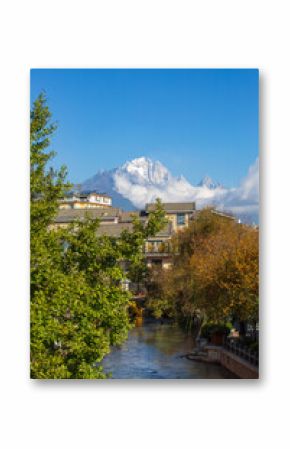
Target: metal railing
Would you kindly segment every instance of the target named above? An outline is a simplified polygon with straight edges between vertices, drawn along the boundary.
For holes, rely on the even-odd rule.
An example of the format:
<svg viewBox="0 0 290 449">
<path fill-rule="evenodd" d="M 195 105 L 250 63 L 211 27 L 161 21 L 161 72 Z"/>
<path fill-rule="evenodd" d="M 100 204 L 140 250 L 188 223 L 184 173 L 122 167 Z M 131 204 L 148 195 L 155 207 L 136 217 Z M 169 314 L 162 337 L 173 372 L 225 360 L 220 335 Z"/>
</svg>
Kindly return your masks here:
<svg viewBox="0 0 290 449">
<path fill-rule="evenodd" d="M 229 339 L 224 342 L 223 347 L 230 352 L 242 358 L 247 361 L 251 364 L 255 366 L 259 366 L 259 356 L 257 352 L 239 343 Z"/>
<path fill-rule="evenodd" d="M 144 247 L 144 251 L 146 255 L 147 253 L 154 254 L 156 253 L 159 254 L 168 254 L 172 251 L 170 251 L 170 246 L 167 244 L 148 244 Z"/>
</svg>

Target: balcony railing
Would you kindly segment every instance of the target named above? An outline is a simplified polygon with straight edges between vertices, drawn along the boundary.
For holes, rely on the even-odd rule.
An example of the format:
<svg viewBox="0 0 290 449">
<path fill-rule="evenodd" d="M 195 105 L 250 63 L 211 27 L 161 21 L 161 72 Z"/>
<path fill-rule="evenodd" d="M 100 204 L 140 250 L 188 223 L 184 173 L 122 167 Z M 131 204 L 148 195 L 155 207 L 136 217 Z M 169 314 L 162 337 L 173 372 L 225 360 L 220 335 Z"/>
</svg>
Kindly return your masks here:
<svg viewBox="0 0 290 449">
<path fill-rule="evenodd" d="M 171 253 L 171 249 L 169 244 L 167 243 L 153 244 L 155 243 L 150 243 L 146 245 L 145 244 L 144 251 L 147 255 L 149 253 L 158 254 L 162 254 L 166 253 L 167 254 Z"/>
<path fill-rule="evenodd" d="M 249 362 L 251 364 L 255 366 L 259 366 L 259 356 L 257 352 L 252 350 L 247 347 L 242 345 L 239 343 L 229 339 L 227 339 L 223 345 L 225 349 L 238 356 Z"/>
</svg>

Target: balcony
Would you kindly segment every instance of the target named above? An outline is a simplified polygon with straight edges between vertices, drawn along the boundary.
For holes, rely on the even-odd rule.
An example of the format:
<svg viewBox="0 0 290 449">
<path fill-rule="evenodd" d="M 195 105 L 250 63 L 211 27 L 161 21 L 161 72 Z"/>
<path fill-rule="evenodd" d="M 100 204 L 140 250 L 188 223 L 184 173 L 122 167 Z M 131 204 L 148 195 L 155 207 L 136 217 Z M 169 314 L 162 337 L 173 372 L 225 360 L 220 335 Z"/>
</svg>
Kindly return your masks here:
<svg viewBox="0 0 290 449">
<path fill-rule="evenodd" d="M 171 249 L 171 245 L 167 242 L 147 242 L 144 247 L 143 250 L 147 258 L 148 257 L 163 257 L 170 256 L 172 253 Z"/>
</svg>

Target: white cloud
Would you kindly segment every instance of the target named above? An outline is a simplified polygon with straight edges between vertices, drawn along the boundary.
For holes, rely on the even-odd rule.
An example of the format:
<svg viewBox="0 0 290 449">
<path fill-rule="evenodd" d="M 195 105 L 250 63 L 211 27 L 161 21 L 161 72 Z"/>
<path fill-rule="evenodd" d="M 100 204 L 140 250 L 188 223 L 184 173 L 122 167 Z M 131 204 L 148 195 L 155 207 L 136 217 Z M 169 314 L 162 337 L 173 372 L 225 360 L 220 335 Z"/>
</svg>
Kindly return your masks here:
<svg viewBox="0 0 290 449">
<path fill-rule="evenodd" d="M 241 183 L 239 187 L 227 191 L 223 197 L 217 203 L 217 207 L 223 210 L 228 210 L 242 218 L 244 218 L 248 221 L 250 220 L 258 222 L 259 208 L 259 159 L 257 159 L 254 164 L 250 167 L 247 175 Z"/>
<path fill-rule="evenodd" d="M 219 186 L 213 189 L 206 186 L 193 186 L 183 177 L 176 178 L 159 162 L 155 163 L 145 158 L 140 158 L 133 161 L 128 162 L 114 173 L 114 181 L 116 191 L 128 199 L 138 208 L 143 208 L 146 203 L 155 201 L 156 198 L 160 198 L 164 202 L 186 202 L 195 201 L 198 208 L 204 207 L 206 205 L 215 205 L 218 209 L 231 212 L 243 218 L 257 221 L 259 206 L 259 159 L 250 167 L 247 175 L 239 187 L 230 189 Z M 140 182 L 140 172 L 142 175 L 142 182 Z"/>
<path fill-rule="evenodd" d="M 249 168 L 249 171 L 247 176 L 241 185 L 241 195 L 242 199 L 258 202 L 259 202 L 259 159 L 257 159 L 255 163 Z"/>
</svg>

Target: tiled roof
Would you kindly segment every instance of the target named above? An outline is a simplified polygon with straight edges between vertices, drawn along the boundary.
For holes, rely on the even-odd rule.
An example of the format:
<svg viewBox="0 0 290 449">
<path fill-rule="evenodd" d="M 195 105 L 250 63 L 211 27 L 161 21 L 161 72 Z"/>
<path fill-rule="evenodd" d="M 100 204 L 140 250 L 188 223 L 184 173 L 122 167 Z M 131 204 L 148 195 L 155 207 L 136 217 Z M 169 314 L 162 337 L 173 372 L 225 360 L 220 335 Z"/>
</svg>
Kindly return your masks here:
<svg viewBox="0 0 290 449">
<path fill-rule="evenodd" d="M 196 207 L 195 206 L 195 202 L 189 202 L 187 203 L 162 203 L 162 206 L 166 212 L 191 212 L 195 211 Z M 149 203 L 145 205 L 146 212 L 150 212 L 155 210 L 157 204 L 153 203 Z"/>
<path fill-rule="evenodd" d="M 228 212 L 223 212 L 213 209 L 212 212 L 213 214 L 226 218 L 234 220 L 236 220 L 236 217 Z"/>
<path fill-rule="evenodd" d="M 133 225 L 134 224 L 130 223 L 118 222 L 120 223 L 106 223 L 100 225 L 97 231 L 97 235 L 102 236 L 102 235 L 106 235 L 116 237 L 120 237 L 121 234 L 123 230 L 128 230 L 126 231 L 132 232 L 133 230 Z M 169 237 L 171 236 L 172 232 L 172 223 L 170 222 L 166 224 L 166 226 L 159 232 L 158 232 L 154 238 Z"/>
<path fill-rule="evenodd" d="M 127 230 L 130 232 L 133 230 L 133 225 L 130 223 L 117 223 L 115 224 L 106 224 L 100 225 L 97 231 L 97 235 L 100 236 L 106 235 L 112 237 L 120 237 L 122 231 Z"/>
<path fill-rule="evenodd" d="M 122 211 L 120 217 L 120 221 L 123 222 L 132 222 L 134 216 L 135 217 L 140 217 L 140 211 Z"/>
<path fill-rule="evenodd" d="M 113 219 L 120 216 L 121 210 L 117 208 L 109 207 L 111 208 L 106 208 L 84 209 L 59 209 L 58 213 L 55 219 L 55 223 L 67 223 L 77 219 L 83 219 L 87 216 L 94 219 L 96 218 L 105 219 Z"/>
<path fill-rule="evenodd" d="M 71 192 L 64 196 L 62 200 L 65 201 L 65 200 L 69 200 L 73 198 L 85 199 L 92 195 L 97 195 L 95 196 L 101 197 L 112 198 L 111 196 L 105 193 L 100 193 L 93 191 L 85 191 L 81 192 Z"/>
</svg>

